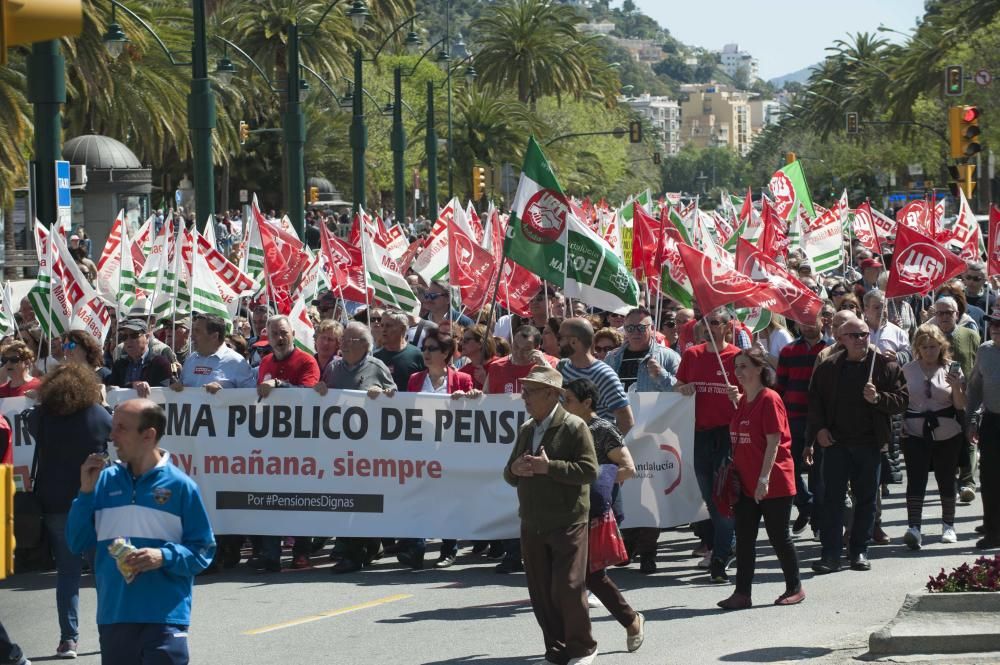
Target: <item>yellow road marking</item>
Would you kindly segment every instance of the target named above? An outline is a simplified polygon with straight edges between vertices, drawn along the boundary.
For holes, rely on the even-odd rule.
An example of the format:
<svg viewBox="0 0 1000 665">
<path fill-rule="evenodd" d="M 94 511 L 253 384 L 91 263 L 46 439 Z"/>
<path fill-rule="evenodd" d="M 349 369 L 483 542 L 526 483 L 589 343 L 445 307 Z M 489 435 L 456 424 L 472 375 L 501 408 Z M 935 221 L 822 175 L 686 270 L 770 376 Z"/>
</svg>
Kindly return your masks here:
<svg viewBox="0 0 1000 665">
<path fill-rule="evenodd" d="M 411 598 L 413 594 L 398 594 L 346 607 L 332 610 L 284 622 L 245 631 L 243 635 L 258 635 L 300 625 L 365 609 L 405 599 Z"/>
</svg>

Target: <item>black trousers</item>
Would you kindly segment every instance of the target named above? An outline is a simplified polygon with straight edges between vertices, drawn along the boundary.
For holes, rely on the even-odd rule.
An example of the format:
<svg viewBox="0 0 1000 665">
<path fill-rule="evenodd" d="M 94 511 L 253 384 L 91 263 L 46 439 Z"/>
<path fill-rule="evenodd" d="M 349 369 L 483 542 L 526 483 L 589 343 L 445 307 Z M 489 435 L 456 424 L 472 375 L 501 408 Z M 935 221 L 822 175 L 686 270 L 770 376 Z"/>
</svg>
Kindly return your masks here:
<svg viewBox="0 0 1000 665">
<path fill-rule="evenodd" d="M 751 497 L 742 495 L 735 507 L 736 559 L 737 570 L 735 591 L 750 596 L 756 561 L 756 542 L 762 517 L 769 541 L 777 556 L 783 572 L 787 591 L 797 591 L 800 585 L 799 569 L 797 555 L 789 529 L 789 520 L 794 497 L 790 496 L 763 500 L 758 503 Z"/>
<path fill-rule="evenodd" d="M 23 655 L 21 650 L 18 645 L 12 642 L 1 621 L 0 624 L 0 660 L 4 661 L 17 662 Z"/>
<path fill-rule="evenodd" d="M 981 496 L 983 504 L 985 535 L 988 540 L 995 542 L 1000 542 L 1000 414 L 985 411 L 979 430 Z"/>
<path fill-rule="evenodd" d="M 961 433 L 949 439 L 938 441 L 908 435 L 903 438 L 903 452 L 907 474 L 906 500 L 907 506 L 908 526 L 920 529 L 922 520 L 922 511 L 930 469 L 933 468 L 942 504 L 942 521 L 949 525 L 954 525 L 955 510 L 956 476 L 960 453 L 965 444 L 966 436 Z"/>
</svg>

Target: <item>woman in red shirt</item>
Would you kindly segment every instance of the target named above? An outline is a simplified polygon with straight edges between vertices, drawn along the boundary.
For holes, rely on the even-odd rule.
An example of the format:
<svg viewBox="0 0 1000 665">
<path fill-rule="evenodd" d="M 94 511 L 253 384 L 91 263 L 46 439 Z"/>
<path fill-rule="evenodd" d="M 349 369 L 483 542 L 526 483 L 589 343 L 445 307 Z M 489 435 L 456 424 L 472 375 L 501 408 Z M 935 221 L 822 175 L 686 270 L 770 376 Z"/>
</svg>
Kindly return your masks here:
<svg viewBox="0 0 1000 665">
<path fill-rule="evenodd" d="M 485 324 L 477 324 L 466 329 L 463 334 L 461 350 L 463 354 L 470 360 L 459 371 L 470 376 L 475 389 L 482 390 L 486 380 L 488 368 L 496 355 L 496 344 Z"/>
<path fill-rule="evenodd" d="M 788 418 L 781 398 L 773 389 L 775 375 L 762 350 L 753 348 L 740 352 L 735 358 L 735 373 L 743 391 L 730 425 L 733 459 L 741 487 L 741 495 L 735 507 L 736 555 L 737 574 L 734 594 L 717 604 L 724 609 L 743 609 L 752 606 L 751 589 L 756 557 L 755 547 L 760 522 L 763 518 L 769 541 L 776 553 L 785 579 L 786 590 L 774 603 L 781 606 L 800 603 L 806 597 L 800 582 L 797 554 L 789 531 L 789 522 L 795 490 L 794 473 Z"/>
<path fill-rule="evenodd" d="M 31 377 L 31 370 L 34 364 L 35 356 L 31 349 L 23 342 L 18 340 L 9 342 L 0 349 L 0 360 L 4 365 L 9 378 L 7 382 L 0 386 L 0 398 L 24 396 L 27 392 L 35 389 L 40 385 L 41 379 Z"/>
</svg>

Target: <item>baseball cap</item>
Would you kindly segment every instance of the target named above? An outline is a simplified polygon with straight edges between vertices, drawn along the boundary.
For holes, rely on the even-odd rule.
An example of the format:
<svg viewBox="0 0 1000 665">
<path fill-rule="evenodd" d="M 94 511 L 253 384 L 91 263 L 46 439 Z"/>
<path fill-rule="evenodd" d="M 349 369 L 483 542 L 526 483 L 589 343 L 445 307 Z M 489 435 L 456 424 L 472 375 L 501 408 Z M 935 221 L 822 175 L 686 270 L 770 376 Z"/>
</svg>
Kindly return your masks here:
<svg viewBox="0 0 1000 665">
<path fill-rule="evenodd" d="M 129 330 L 142 333 L 148 333 L 148 327 L 146 321 L 142 319 L 136 319 L 128 319 L 118 325 L 119 329 L 124 330 Z"/>
<path fill-rule="evenodd" d="M 873 268 L 882 268 L 883 266 L 882 262 L 877 258 L 866 258 L 860 262 L 860 266 L 862 270 Z"/>
</svg>

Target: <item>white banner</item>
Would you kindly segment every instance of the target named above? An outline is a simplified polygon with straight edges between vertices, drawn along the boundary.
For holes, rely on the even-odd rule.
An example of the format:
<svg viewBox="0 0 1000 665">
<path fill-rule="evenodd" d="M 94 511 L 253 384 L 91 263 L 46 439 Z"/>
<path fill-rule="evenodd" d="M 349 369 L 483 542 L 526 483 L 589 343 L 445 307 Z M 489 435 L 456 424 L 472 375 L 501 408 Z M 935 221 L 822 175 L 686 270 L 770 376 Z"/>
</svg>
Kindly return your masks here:
<svg viewBox="0 0 1000 665">
<path fill-rule="evenodd" d="M 168 418 L 167 432 L 161 443 L 176 464 L 198 482 L 215 532 L 265 535 L 419 537 L 489 540 L 518 536 L 517 492 L 502 479 L 502 472 L 521 423 L 528 418 L 518 397 L 496 394 L 473 400 L 407 392 L 372 400 L 359 391 L 331 391 L 323 398 L 311 389 L 280 389 L 259 402 L 253 389 L 226 389 L 213 396 L 193 387 L 180 393 L 154 388 L 151 397 L 165 406 Z M 625 439 L 637 467 L 637 477 L 623 484 L 625 527 L 652 526 L 667 527 L 702 519 L 705 513 L 693 471 L 694 399 L 670 393 L 642 393 L 630 395 L 637 424 Z M 15 466 L 28 470 L 34 449 L 21 427 L 15 427 Z M 20 398 L 3 400 L 0 409 L 13 422 L 30 401 Z M 110 391 L 108 399 L 113 404 L 135 395 L 132 391 Z"/>
</svg>

